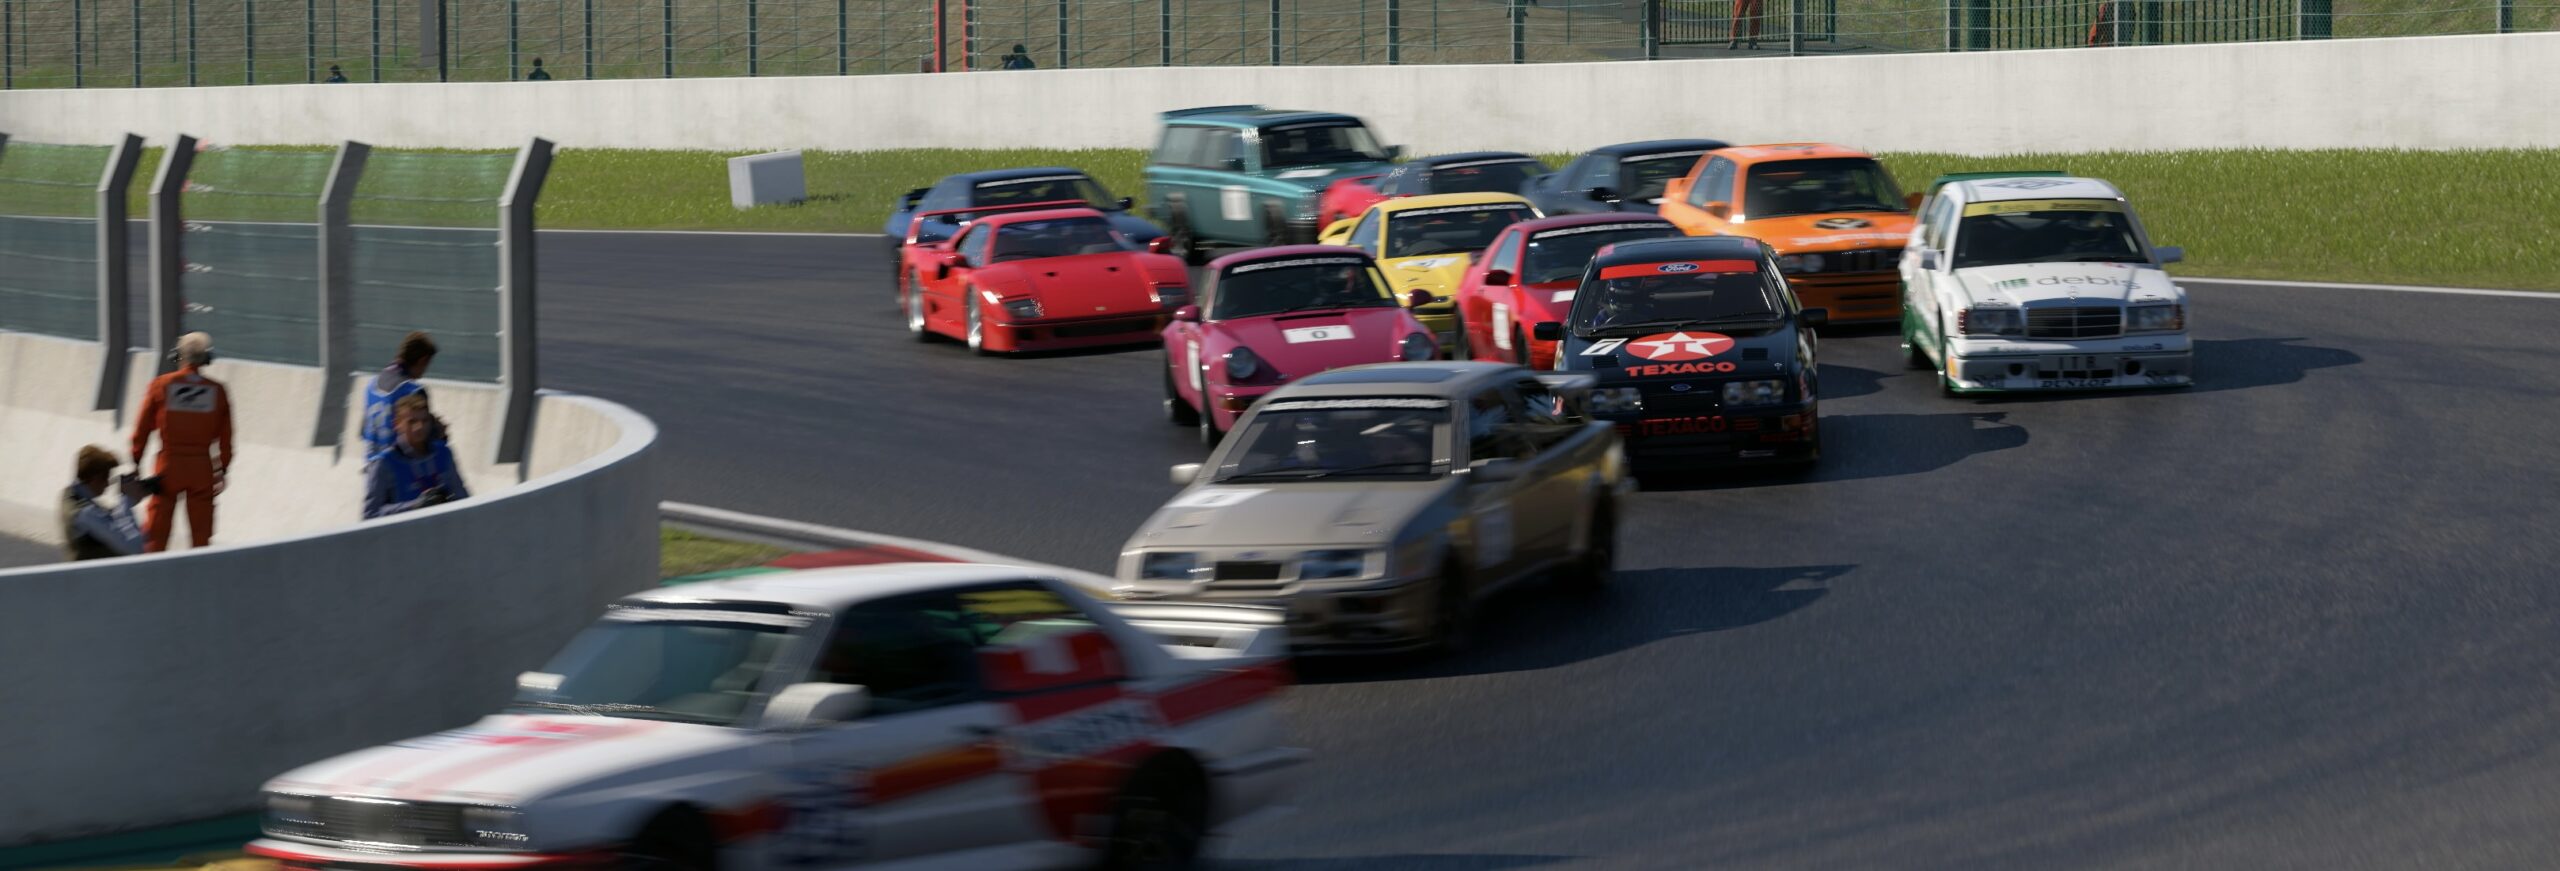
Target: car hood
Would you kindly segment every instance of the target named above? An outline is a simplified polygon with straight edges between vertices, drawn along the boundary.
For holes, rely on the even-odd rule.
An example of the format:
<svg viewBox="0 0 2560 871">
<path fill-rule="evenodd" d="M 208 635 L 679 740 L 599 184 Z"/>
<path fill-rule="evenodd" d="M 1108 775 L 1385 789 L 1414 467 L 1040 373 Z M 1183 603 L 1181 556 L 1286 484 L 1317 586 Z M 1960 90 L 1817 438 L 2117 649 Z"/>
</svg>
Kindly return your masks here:
<svg viewBox="0 0 2560 871">
<path fill-rule="evenodd" d="M 1140 258 L 1126 253 L 1101 253 L 1012 262 L 989 267 L 981 284 L 1006 296 L 1028 294 L 1041 300 L 1045 318 L 1091 317 L 1112 314 L 1151 313 L 1163 309 L 1153 298 L 1149 275 Z"/>
<path fill-rule="evenodd" d="M 1336 179 L 1375 172 L 1391 165 L 1385 162 L 1355 162 L 1328 165 L 1287 167 L 1269 172 L 1267 177 L 1303 188 L 1309 191 L 1321 191 Z"/>
<path fill-rule="evenodd" d="M 1380 260 L 1379 265 L 1391 283 L 1396 294 L 1403 296 L 1416 289 L 1428 290 L 1439 296 L 1449 296 L 1468 270 L 1472 257 L 1466 253 L 1447 253 Z"/>
<path fill-rule="evenodd" d="M 1967 268 L 1954 271 L 1968 298 L 1975 304 L 2002 303 L 2019 306 L 2068 299 L 2122 303 L 2142 301 L 2183 302 L 2183 292 L 2172 283 L 2165 272 L 2145 265 L 2106 263 L 2031 263 Z"/>
<path fill-rule="evenodd" d="M 1781 253 L 1801 253 L 1903 246 L 1914 224 L 1911 214 L 1895 212 L 1857 212 L 1793 216 L 1749 220 L 1736 227 L 1736 232 L 1760 239 Z"/>
<path fill-rule="evenodd" d="M 1151 516 L 1130 539 L 1128 548 L 1292 546 L 1387 546 L 1402 526 L 1439 500 L 1456 484 L 1452 478 L 1427 481 L 1382 481 L 1375 479 L 1297 482 L 1246 482 L 1197 486 L 1182 492 Z"/>
<path fill-rule="evenodd" d="M 753 743 L 745 730 L 695 724 L 603 717 L 500 714 L 486 717 L 472 725 L 351 753 L 296 769 L 270 781 L 267 789 L 301 794 L 369 796 L 414 801 L 450 801 L 514 804 L 645 769 L 681 762 L 708 770 L 721 770 L 727 756 L 745 754 Z"/>
<path fill-rule="evenodd" d="M 1230 343 L 1246 347 L 1289 379 L 1301 378 L 1334 368 L 1400 360 L 1399 346 L 1406 335 L 1424 331 L 1402 307 L 1373 306 L 1225 320 L 1214 325 L 1219 335 Z"/>
</svg>

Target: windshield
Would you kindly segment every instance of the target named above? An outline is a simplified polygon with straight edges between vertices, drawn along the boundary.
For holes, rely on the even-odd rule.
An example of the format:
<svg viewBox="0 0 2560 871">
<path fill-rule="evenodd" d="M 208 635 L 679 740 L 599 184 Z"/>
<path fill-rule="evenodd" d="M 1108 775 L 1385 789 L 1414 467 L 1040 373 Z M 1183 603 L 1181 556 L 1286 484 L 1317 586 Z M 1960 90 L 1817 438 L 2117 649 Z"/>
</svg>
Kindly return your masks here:
<svg viewBox="0 0 2560 871">
<path fill-rule="evenodd" d="M 1430 193 L 1518 193 L 1530 178 L 1547 171 L 1543 165 L 1528 159 L 1510 158 L 1459 162 L 1434 166 L 1429 171 L 1427 182 Z"/>
<path fill-rule="evenodd" d="M 1242 449 L 1232 452 L 1219 468 L 1219 481 L 1272 480 L 1347 477 L 1431 476 L 1435 462 L 1435 429 L 1449 420 L 1446 399 L 1415 399 L 1363 398 L 1283 401 L 1269 403 L 1238 436 Z"/>
<path fill-rule="evenodd" d="M 1735 321 L 1764 321 L 1776 318 L 1780 306 L 1754 260 L 1701 260 L 1612 265 L 1601 269 L 1576 292 L 1572 321 L 1576 329 L 1584 332 L 1634 327 L 1667 327 L 1684 324 Z"/>
<path fill-rule="evenodd" d="M 1295 166 L 1322 165 L 1355 162 L 1383 162 L 1388 157 L 1366 128 L 1354 122 L 1330 121 L 1275 126 L 1259 130 L 1264 169 Z"/>
<path fill-rule="evenodd" d="M 1510 224 L 1535 217 L 1527 203 L 1497 203 L 1493 204 L 1413 209 L 1393 213 L 1389 217 L 1383 257 L 1396 258 L 1455 253 L 1474 253 L 1487 247 Z"/>
<path fill-rule="evenodd" d="M 1825 158 L 1757 163 L 1748 169 L 1744 214 L 1753 219 L 1844 212 L 1904 211 L 1901 194 L 1880 163 L 1870 158 Z"/>
<path fill-rule="evenodd" d="M 1599 248 L 1613 243 L 1641 239 L 1674 237 L 1682 235 L 1675 225 L 1659 221 L 1609 224 L 1569 228 L 1536 234 L 1528 241 L 1521 280 L 1533 284 L 1580 279 Z"/>
<path fill-rule="evenodd" d="M 1625 186 L 1619 197 L 1627 201 L 1650 201 L 1661 197 L 1668 180 L 1682 176 L 1695 166 L 1703 151 L 1684 151 L 1643 155 L 1627 158 L 1621 161 L 1621 183 Z"/>
<path fill-rule="evenodd" d="M 521 691 L 515 701 L 519 707 L 646 719 L 734 726 L 749 705 L 766 690 L 767 670 L 802 618 L 740 611 L 631 609 L 591 626 L 541 670 L 559 678 L 557 686 L 546 691 Z"/>
<path fill-rule="evenodd" d="M 2021 201 L 1969 204 L 1958 228 L 1951 266 L 1957 268 L 2035 262 L 2098 262 L 2149 263 L 2129 218 L 2112 200 L 2081 201 Z"/>
<path fill-rule="evenodd" d="M 982 182 L 974 188 L 972 205 L 985 206 L 1058 201 L 1081 201 L 1095 208 L 1117 208 L 1117 203 L 1104 188 L 1085 175 L 1056 175 Z"/>
<path fill-rule="evenodd" d="M 1134 250 L 1133 246 L 1113 231 L 1107 221 L 1097 216 L 1046 220 L 1018 221 L 1007 223 L 998 228 L 990 257 L 992 262 Z"/>
<path fill-rule="evenodd" d="M 1232 267 L 1218 279 L 1214 292 L 1211 320 L 1245 318 L 1302 310 L 1398 306 L 1383 278 L 1366 257 L 1310 257 L 1248 263 Z"/>
</svg>

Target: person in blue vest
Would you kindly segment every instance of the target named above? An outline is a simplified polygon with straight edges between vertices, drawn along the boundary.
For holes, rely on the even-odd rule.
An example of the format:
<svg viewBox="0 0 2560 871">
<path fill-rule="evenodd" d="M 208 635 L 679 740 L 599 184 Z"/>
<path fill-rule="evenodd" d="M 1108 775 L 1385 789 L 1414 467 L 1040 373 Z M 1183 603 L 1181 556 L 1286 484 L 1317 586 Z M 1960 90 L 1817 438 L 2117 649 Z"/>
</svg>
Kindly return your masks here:
<svg viewBox="0 0 2560 871">
<path fill-rule="evenodd" d="M 366 492 L 362 513 L 366 520 L 389 516 L 468 498 L 470 494 L 447 444 L 431 437 L 432 415 L 426 396 L 414 393 L 397 401 L 394 407 L 396 438 L 393 448 L 368 460 L 366 468 Z"/>
<path fill-rule="evenodd" d="M 412 331 L 405 336 L 398 347 L 395 361 L 367 384 L 363 420 L 360 430 L 367 460 L 392 448 L 396 439 L 393 421 L 394 404 L 408 396 L 425 392 L 418 381 L 424 377 L 438 350 L 426 331 Z M 442 442 L 446 437 L 440 421 L 432 421 L 431 441 Z"/>
</svg>

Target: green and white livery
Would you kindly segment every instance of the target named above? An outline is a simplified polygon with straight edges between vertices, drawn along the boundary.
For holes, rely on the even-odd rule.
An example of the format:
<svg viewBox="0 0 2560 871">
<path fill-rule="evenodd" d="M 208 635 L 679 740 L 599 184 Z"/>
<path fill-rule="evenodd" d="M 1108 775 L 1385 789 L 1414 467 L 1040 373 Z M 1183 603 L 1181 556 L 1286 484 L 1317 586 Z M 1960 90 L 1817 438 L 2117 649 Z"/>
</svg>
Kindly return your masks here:
<svg viewBox="0 0 2560 871">
<path fill-rule="evenodd" d="M 2051 172 L 1952 174 L 1932 183 L 1900 265 L 1903 295 L 1902 346 L 1909 368 L 1936 370 L 1942 389 L 1951 394 L 1998 392 L 2184 387 L 2193 384 L 2193 352 L 2187 327 L 2188 296 L 2162 268 L 2184 256 L 2176 247 L 2156 247 L 2122 193 L 2106 181 Z"/>
</svg>

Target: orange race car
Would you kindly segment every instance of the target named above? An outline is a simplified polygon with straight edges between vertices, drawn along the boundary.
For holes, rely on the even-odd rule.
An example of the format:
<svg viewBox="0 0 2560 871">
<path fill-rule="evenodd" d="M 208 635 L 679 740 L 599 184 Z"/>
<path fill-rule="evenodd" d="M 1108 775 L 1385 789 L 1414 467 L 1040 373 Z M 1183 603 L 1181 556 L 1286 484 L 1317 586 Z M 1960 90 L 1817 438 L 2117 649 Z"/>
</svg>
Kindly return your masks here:
<svg viewBox="0 0 2560 871">
<path fill-rule="evenodd" d="M 1657 210 L 1689 235 L 1729 235 L 1756 238 L 1777 252 L 1779 266 L 1804 307 L 1829 309 L 1832 322 L 1890 322 L 1901 316 L 1898 265 L 1914 221 L 1911 206 L 1881 162 L 1863 152 L 1828 144 L 1783 144 L 1730 147 L 1706 153 L 1684 177 L 1669 181 Z"/>
</svg>

